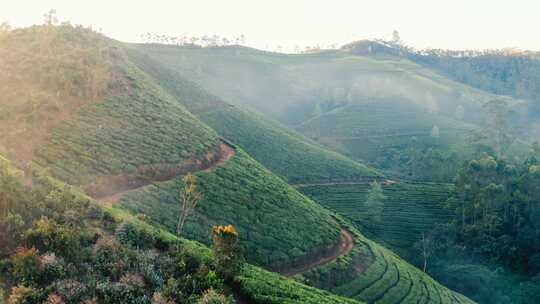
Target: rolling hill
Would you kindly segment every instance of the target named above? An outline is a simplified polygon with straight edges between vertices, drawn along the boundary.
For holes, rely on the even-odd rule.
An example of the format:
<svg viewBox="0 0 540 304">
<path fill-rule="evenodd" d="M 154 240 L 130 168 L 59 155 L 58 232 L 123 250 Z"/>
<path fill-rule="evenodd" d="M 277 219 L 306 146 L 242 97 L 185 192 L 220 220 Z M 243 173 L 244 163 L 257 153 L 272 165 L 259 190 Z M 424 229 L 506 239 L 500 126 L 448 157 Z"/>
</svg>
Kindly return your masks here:
<svg viewBox="0 0 540 304">
<path fill-rule="evenodd" d="M 66 25 L 58 26 L 48 25 L 10 31 L 0 37 L 1 69 L 8 72 L 1 75 L 1 128 L 4 139 L 0 152 L 26 172 L 26 185 L 6 185 L 15 195 L 9 199 L 25 217 L 17 222 L 38 237 L 31 240 L 43 248 L 57 245 L 48 239 L 69 242 L 62 235 L 78 235 L 75 229 L 85 229 L 77 244 L 70 270 L 78 269 L 77 254 L 85 254 L 97 261 L 108 282 L 93 282 L 108 301 L 137 286 L 149 284 L 130 271 L 145 272 L 169 263 L 178 268 L 173 276 L 191 278 L 188 268 L 199 262 L 196 275 L 204 274 L 204 280 L 223 285 L 211 270 L 216 265 L 197 242 L 177 239 L 173 234 L 178 208 L 177 197 L 181 175 L 194 171 L 203 199 L 186 227 L 186 237 L 209 244 L 209 231 L 213 225 L 232 224 L 237 227 L 247 262 L 280 271 L 292 266 L 310 264 L 341 244 L 343 228 L 353 234 L 354 248 L 346 254 L 299 275 L 309 286 L 246 264 L 230 284 L 253 303 L 418 303 L 472 303 L 468 299 L 447 289 L 385 248 L 365 238 L 355 227 L 301 193 L 250 156 L 251 151 L 282 175 L 299 181 L 340 177 L 334 166 L 344 168 L 344 178 L 371 178 L 381 176 L 376 171 L 337 154 L 279 125 L 260 118 L 249 120 L 253 115 L 227 106 L 216 116 L 193 108 L 185 100 L 202 100 L 213 106 L 217 100 L 193 88 L 190 83 L 168 80 L 175 91 L 133 62 L 124 45 L 89 30 Z M 304 161 L 308 171 L 304 174 L 300 165 L 288 177 L 285 159 Z M 154 283 L 182 298 L 175 279 Z M 180 241 L 180 261 L 159 251 L 172 245 Z M 267 145 L 272 151 L 257 150 L 256 136 L 269 137 Z M 251 123 L 259 129 L 249 137 L 240 131 Z M 330 283 L 310 273 L 320 271 L 330 274 Z M 54 258 L 38 256 L 30 250 L 41 266 Z M 350 300 L 321 290 L 317 286 L 355 299 Z M 229 129 L 230 121 L 236 119 L 239 124 Z M 29 292 L 24 285 L 16 292 Z M 153 294 L 143 294 L 147 303 Z M 9 212 L 4 207 L 2 221 Z M 274 145 L 287 147 L 284 152 Z M 115 242 L 125 242 L 126 249 Z M 2 263 L 3 271 L 11 265 Z M 302 148 L 294 152 L 295 144 Z"/>
<path fill-rule="evenodd" d="M 374 221 L 368 216 L 367 207 L 364 203 L 368 192 L 370 188 L 369 183 L 331 184 L 310 185 L 298 186 L 299 190 L 311 198 L 348 219 L 358 227 L 369 237 L 393 250 L 406 259 L 411 259 L 419 254 L 414 247 L 415 243 L 421 240 L 422 233 L 428 233 L 436 224 L 448 222 L 453 214 L 445 207 L 446 201 L 452 193 L 452 186 L 448 184 L 427 183 L 400 181 L 382 182 L 383 195 L 387 198 L 383 199 L 384 207 L 379 221 Z"/>
<path fill-rule="evenodd" d="M 169 194 L 177 191 L 175 178 L 188 171 L 203 169 L 220 144 L 218 134 L 192 114 L 180 103 L 155 83 L 143 72 L 130 62 L 124 51 L 117 43 L 92 32 L 84 31 L 68 26 L 14 30 L 12 39 L 3 40 L 14 60 L 3 61 L 7 83 L 15 83 L 17 75 L 41 77 L 50 67 L 44 64 L 58 60 L 61 75 L 69 77 L 72 67 L 69 62 L 62 62 L 73 49 L 88 50 L 88 57 L 103 53 L 100 61 L 88 60 L 89 66 L 79 67 L 107 72 L 98 95 L 79 95 L 94 84 L 72 81 L 81 87 L 69 89 L 61 78 L 56 86 L 47 83 L 55 79 L 48 79 L 30 92 L 30 97 L 40 93 L 48 98 L 32 100 L 23 95 L 2 99 L 13 120 L 2 121 L 7 126 L 2 130 L 18 141 L 30 138 L 38 138 L 31 153 L 22 153 L 24 145 L 6 141 L 8 156 L 25 165 L 31 161 L 26 170 L 45 171 L 53 177 L 84 190 L 95 198 L 119 195 L 127 190 L 151 188 L 153 182 L 167 182 Z M 275 267 L 293 262 L 292 250 L 296 259 L 312 253 L 321 247 L 330 246 L 339 240 L 339 227 L 331 217 L 329 212 L 305 197 L 239 150 L 236 156 L 224 164 L 224 170 L 214 170 L 205 185 L 204 195 L 212 204 L 200 209 L 201 215 L 209 218 L 198 231 L 198 239 L 206 239 L 212 224 L 232 224 L 244 227 L 249 223 L 260 232 L 270 228 L 265 236 L 273 237 L 281 229 L 280 241 L 271 245 L 279 257 L 270 259 L 254 258 L 252 262 Z M 37 47 L 27 42 L 38 43 L 43 35 L 55 48 L 56 53 L 47 58 L 41 55 L 50 49 L 44 48 L 30 56 L 29 49 Z M 261 236 L 242 240 L 244 244 L 252 253 L 270 244 L 260 240 Z M 172 215 L 169 200 L 160 211 L 157 204 L 151 206 L 152 210 Z M 20 118 L 31 105 L 35 108 L 36 115 L 26 119 Z M 253 208 L 260 203 L 268 212 L 264 218 Z M 277 218 L 290 224 L 273 232 Z M 27 61 L 16 61 L 17 53 L 29 56 Z M 36 85 L 31 79 L 22 79 L 22 84 Z M 135 202 L 149 207 L 152 202 L 140 200 Z M 44 123 L 50 126 L 46 133 L 42 133 Z M 223 217 L 224 214 L 237 215 L 233 218 Z M 14 134 L 24 129 L 23 136 Z M 299 218 L 299 214 L 312 216 Z M 69 107 L 70 112 L 62 112 Z M 28 155 L 32 158 L 19 158 Z"/>
<path fill-rule="evenodd" d="M 166 89 L 204 122 L 218 132 L 221 136 L 230 140 L 240 146 L 254 158 L 269 169 L 293 183 L 325 180 L 371 178 L 382 175 L 373 169 L 324 148 L 319 144 L 284 126 L 255 112 L 246 110 L 227 104 L 214 95 L 209 94 L 178 72 L 168 68 L 141 52 L 130 48 L 130 56 L 137 65 L 148 74 L 153 76 L 157 83 Z"/>
<path fill-rule="evenodd" d="M 463 143 L 469 134 L 483 119 L 482 105 L 486 102 L 501 97 L 454 81 L 430 69 L 409 60 L 398 54 L 359 54 L 353 45 L 346 48 L 312 54 L 281 54 L 265 52 L 236 46 L 212 48 L 183 47 L 156 45 L 131 45 L 136 50 L 203 87 L 216 96 L 245 110 L 255 110 L 296 130 L 329 149 L 360 162 L 403 176 L 399 171 L 409 171 L 408 164 L 389 164 L 388 160 L 399 158 L 395 150 L 407 151 L 413 148 L 426 151 L 430 148 L 446 151 L 450 154 L 463 155 L 470 152 Z M 438 140 L 434 141 L 430 135 L 434 128 L 438 129 Z M 509 101 L 516 105 L 521 102 L 507 97 Z M 256 158 L 278 173 L 276 168 Z M 222 120 L 219 113 L 213 117 Z M 248 147 L 243 147 L 251 153 Z"/>
</svg>

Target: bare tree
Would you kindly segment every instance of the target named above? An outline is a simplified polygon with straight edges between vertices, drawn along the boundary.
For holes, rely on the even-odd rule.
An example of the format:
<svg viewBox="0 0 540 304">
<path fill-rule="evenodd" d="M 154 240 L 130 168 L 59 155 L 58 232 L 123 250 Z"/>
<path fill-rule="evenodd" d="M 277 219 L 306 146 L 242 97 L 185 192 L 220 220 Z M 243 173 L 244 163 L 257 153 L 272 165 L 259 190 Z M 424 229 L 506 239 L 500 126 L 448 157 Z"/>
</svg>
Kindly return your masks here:
<svg viewBox="0 0 540 304">
<path fill-rule="evenodd" d="M 48 26 L 52 26 L 58 24 L 58 22 L 57 13 L 55 9 L 51 9 L 45 14 L 44 15 L 44 24 Z"/>
<path fill-rule="evenodd" d="M 203 195 L 198 191 L 196 183 L 197 183 L 196 176 L 190 172 L 182 178 L 183 185 L 179 186 L 178 191 L 178 197 L 181 209 L 181 213 L 179 215 L 177 227 L 177 236 L 180 237 L 181 236 L 186 219 L 190 216 L 200 201 Z"/>
</svg>

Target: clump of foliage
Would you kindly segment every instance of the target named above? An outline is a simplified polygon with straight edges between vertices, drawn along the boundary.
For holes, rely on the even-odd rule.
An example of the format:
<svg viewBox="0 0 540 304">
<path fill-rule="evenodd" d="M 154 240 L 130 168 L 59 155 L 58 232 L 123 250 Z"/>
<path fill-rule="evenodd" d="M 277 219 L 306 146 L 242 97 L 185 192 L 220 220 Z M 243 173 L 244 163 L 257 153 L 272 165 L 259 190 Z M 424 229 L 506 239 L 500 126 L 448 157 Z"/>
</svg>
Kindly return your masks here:
<svg viewBox="0 0 540 304">
<path fill-rule="evenodd" d="M 210 289 L 214 298 L 221 299 L 224 288 L 224 278 L 219 275 L 213 259 L 189 245 L 165 238 L 163 234 L 134 220 L 120 220 L 107 211 L 97 212 L 95 208 L 101 208 L 80 193 L 51 180 L 41 179 L 30 189 L 23 185 L 18 177 L 9 173 L 16 171 L 4 165 L 0 173 L 0 226 L 2 247 L 0 251 L 0 276 L 9 288 L 6 295 L 12 304 L 35 303 L 150 303 L 158 292 L 165 303 L 193 303 L 203 299 Z"/>
<path fill-rule="evenodd" d="M 455 193 L 448 201 L 448 207 L 455 213 L 452 220 L 435 228 L 427 235 L 425 241 L 417 244 L 418 247 L 423 247 L 429 257 L 428 271 L 447 285 L 471 296 L 475 300 L 499 303 L 503 303 L 505 299 L 527 303 L 534 303 L 536 298 L 525 295 L 538 294 L 538 287 L 534 287 L 536 278 L 540 275 L 540 239 L 538 221 L 540 214 L 539 174 L 540 146 L 536 143 L 531 150 L 527 159 L 519 163 L 511 163 L 504 159 L 486 154 L 465 164 L 460 170 L 455 183 Z M 493 286 L 497 286 L 493 293 Z"/>
<path fill-rule="evenodd" d="M 239 270 L 240 264 L 240 259 L 238 241 L 239 234 L 234 227 L 235 226 L 229 225 L 227 226 L 214 226 L 212 230 L 213 249 L 215 254 L 218 274 L 227 280 L 232 280 Z"/>
<path fill-rule="evenodd" d="M 370 185 L 370 189 L 367 195 L 367 199 L 364 203 L 364 208 L 367 212 L 368 217 L 373 221 L 378 222 L 381 220 L 381 215 L 383 211 L 384 207 L 384 201 L 386 197 L 383 193 L 382 187 L 377 181 L 373 181 Z"/>
</svg>

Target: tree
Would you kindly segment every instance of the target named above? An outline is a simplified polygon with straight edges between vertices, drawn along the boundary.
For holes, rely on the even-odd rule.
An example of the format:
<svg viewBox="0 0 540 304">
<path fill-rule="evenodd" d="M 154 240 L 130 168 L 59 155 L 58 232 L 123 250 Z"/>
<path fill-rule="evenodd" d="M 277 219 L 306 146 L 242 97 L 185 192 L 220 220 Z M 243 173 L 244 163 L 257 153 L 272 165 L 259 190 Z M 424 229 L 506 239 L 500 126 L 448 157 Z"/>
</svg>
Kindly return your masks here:
<svg viewBox="0 0 540 304">
<path fill-rule="evenodd" d="M 456 109 L 454 114 L 455 118 L 459 120 L 463 120 L 463 119 L 465 115 L 465 110 L 463 106 L 461 105 L 459 105 Z"/>
<path fill-rule="evenodd" d="M 231 281 L 238 272 L 240 264 L 240 257 L 238 245 L 238 240 L 239 234 L 233 225 L 226 226 L 214 226 L 212 230 L 213 249 L 215 254 L 217 266 L 217 272 L 225 281 Z"/>
<path fill-rule="evenodd" d="M 431 131 L 430 136 L 433 138 L 438 139 L 440 136 L 440 131 L 438 126 L 434 125 Z"/>
<path fill-rule="evenodd" d="M 8 32 L 12 29 L 11 28 L 10 24 L 6 22 L 2 22 L 1 24 L 0 22 L 0 34 Z"/>
<path fill-rule="evenodd" d="M 510 121 L 512 113 L 506 101 L 501 99 L 496 99 L 486 103 L 483 107 L 486 111 L 486 118 L 484 122 L 484 125 L 480 132 L 475 138 L 479 141 L 484 141 L 493 147 L 497 158 L 502 158 L 507 150 L 512 145 L 516 138 L 515 133 Z"/>
<path fill-rule="evenodd" d="M 200 201 L 202 197 L 202 193 L 199 192 L 196 185 L 197 181 L 196 176 L 190 172 L 181 179 L 183 183 L 179 188 L 178 194 L 179 196 L 179 201 L 181 209 L 181 212 L 178 219 L 177 228 L 177 236 L 181 236 L 186 219 L 190 216 Z"/>
<path fill-rule="evenodd" d="M 402 44 L 402 43 L 399 32 L 396 30 L 394 30 L 392 34 L 392 44 L 397 45 L 395 46 L 400 45 Z"/>
<path fill-rule="evenodd" d="M 370 185 L 370 189 L 367 196 L 367 199 L 364 204 L 367 210 L 367 214 L 371 219 L 375 221 L 379 221 L 384 207 L 384 201 L 386 197 L 383 193 L 382 187 L 377 181 L 373 181 Z"/>
<path fill-rule="evenodd" d="M 58 24 L 59 21 L 57 17 L 57 13 L 55 9 L 51 9 L 51 10 L 44 14 L 44 24 L 48 26 L 52 26 Z"/>
</svg>

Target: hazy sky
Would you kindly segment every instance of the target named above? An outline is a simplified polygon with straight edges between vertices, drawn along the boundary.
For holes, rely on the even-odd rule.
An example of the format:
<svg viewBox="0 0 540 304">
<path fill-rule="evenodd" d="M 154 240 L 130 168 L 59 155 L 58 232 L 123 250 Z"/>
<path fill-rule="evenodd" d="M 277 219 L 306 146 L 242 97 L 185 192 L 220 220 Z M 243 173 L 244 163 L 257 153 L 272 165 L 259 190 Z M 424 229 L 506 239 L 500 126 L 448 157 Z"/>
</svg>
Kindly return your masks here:
<svg viewBox="0 0 540 304">
<path fill-rule="evenodd" d="M 406 44 L 419 48 L 431 47 L 457 49 L 476 48 L 474 49 L 513 47 L 540 51 L 540 0 L 350 0 L 307 0 L 192 0 L 160 0 L 144 1 L 96 0 L 88 1 L 66 0 L 0 0 L 0 21 L 6 21 L 16 26 L 24 26 L 42 22 L 43 13 L 52 8 L 57 9 L 60 20 L 68 20 L 74 23 L 94 26 L 107 35 L 123 41 L 139 41 L 139 35 L 148 32 L 173 35 L 180 34 L 199 36 L 204 34 L 234 37 L 244 34 L 248 45 L 259 48 L 267 48 L 279 45 L 287 47 L 337 43 L 341 44 L 364 38 L 380 38 L 389 39 L 393 30 L 397 28 Z"/>
</svg>

